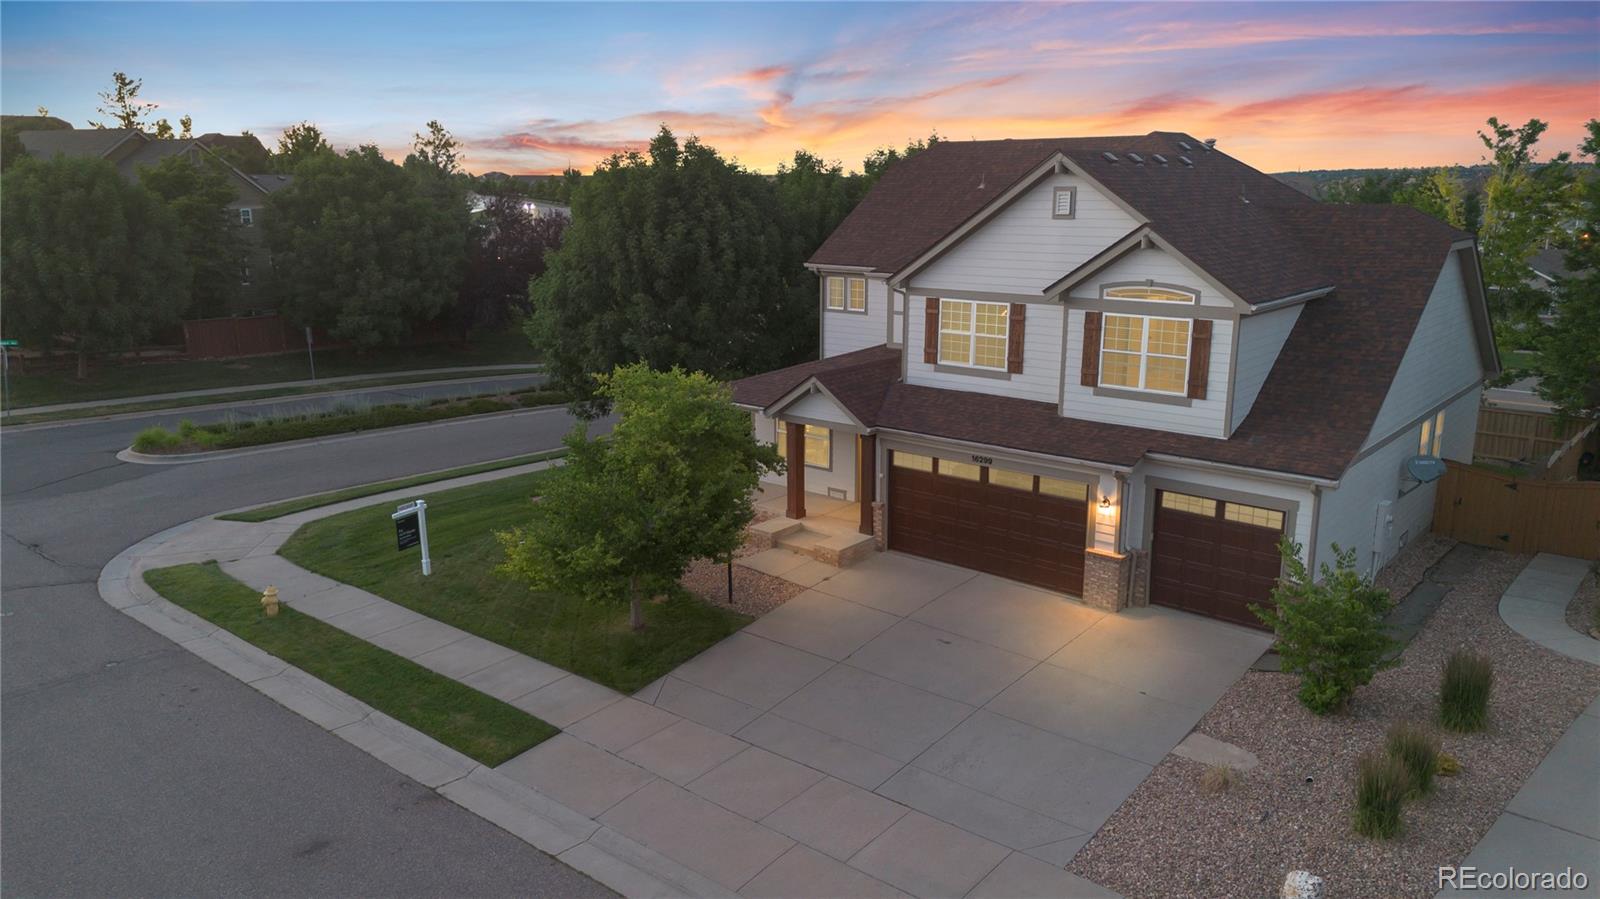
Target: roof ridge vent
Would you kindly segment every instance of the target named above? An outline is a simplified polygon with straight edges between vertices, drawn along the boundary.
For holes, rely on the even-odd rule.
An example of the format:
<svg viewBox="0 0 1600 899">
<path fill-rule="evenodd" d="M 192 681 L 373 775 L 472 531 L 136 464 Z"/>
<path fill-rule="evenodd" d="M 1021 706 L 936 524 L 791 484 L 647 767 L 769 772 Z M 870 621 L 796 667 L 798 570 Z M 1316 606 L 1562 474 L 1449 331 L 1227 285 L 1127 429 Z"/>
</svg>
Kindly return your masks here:
<svg viewBox="0 0 1600 899">
<path fill-rule="evenodd" d="M 1163 154 L 1153 154 L 1152 158 L 1162 166 L 1166 166 L 1168 164 L 1168 160 Z"/>
<path fill-rule="evenodd" d="M 1118 162 L 1118 157 L 1113 153 L 1108 151 L 1102 152 L 1102 157 L 1109 163 L 1114 163 Z"/>
<path fill-rule="evenodd" d="M 1194 164 L 1191 158 L 1187 156 L 1179 156 L 1179 161 L 1188 167 L 1193 167 Z"/>
<path fill-rule="evenodd" d="M 1138 154 L 1133 152 L 1129 152 L 1125 154 L 1126 158 L 1138 165 L 1144 165 L 1144 159 Z"/>
</svg>

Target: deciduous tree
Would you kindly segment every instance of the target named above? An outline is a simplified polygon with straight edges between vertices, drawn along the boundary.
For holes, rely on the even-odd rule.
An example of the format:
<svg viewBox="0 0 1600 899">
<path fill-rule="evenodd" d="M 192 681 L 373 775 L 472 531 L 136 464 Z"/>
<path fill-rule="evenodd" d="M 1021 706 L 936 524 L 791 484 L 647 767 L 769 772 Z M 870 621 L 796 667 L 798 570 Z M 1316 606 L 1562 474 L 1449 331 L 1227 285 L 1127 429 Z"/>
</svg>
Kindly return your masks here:
<svg viewBox="0 0 1600 899">
<path fill-rule="evenodd" d="M 632 629 L 643 629 L 645 598 L 671 589 L 693 559 L 725 557 L 738 547 L 754 514 L 751 495 L 763 473 L 781 466 L 773 446 L 755 441 L 748 414 L 731 405 L 727 389 L 701 373 L 655 372 L 638 363 L 597 378 L 597 390 L 621 417 L 608 439 L 590 439 L 580 431 L 569 437 L 566 463 L 553 471 L 527 525 L 498 535 L 507 555 L 503 570 L 539 589 L 586 597 L 598 602 L 629 603 Z"/>
<path fill-rule="evenodd" d="M 388 160 L 373 146 L 364 146 L 341 155 L 317 151 L 297 163 L 293 184 L 269 196 L 264 224 L 268 244 L 274 255 L 274 285 L 283 312 L 296 324 L 323 327 L 335 338 L 348 340 L 360 347 L 399 342 L 418 321 L 434 318 L 455 300 L 461 281 L 467 222 L 466 206 L 445 204 L 433 187 Z"/>
<path fill-rule="evenodd" d="M 140 171 L 140 183 L 164 202 L 178 227 L 179 247 L 186 257 L 191 274 L 187 314 L 193 317 L 212 317 L 226 314 L 239 291 L 246 250 L 240 235 L 238 217 L 228 205 L 236 196 L 234 186 L 222 163 L 203 151 L 196 151 L 196 156 L 172 156 Z"/>
<path fill-rule="evenodd" d="M 1591 170 L 1583 181 L 1580 227 L 1565 258 L 1566 275 L 1555 284 L 1551 323 L 1543 325 L 1537 344 L 1540 351 L 1539 395 L 1554 403 L 1563 415 L 1578 418 L 1600 417 L 1600 176 Z M 1579 154 L 1591 160 L 1600 159 L 1600 120 L 1591 119 L 1586 125 L 1588 132 Z"/>
<path fill-rule="evenodd" d="M 273 170 L 285 174 L 293 174 L 298 166 L 306 160 L 323 155 L 333 155 L 334 152 L 318 127 L 308 121 L 289 126 L 281 135 L 271 159 Z"/>
<path fill-rule="evenodd" d="M 1576 211 L 1575 180 L 1567 151 L 1560 152 L 1544 163 L 1537 162 L 1537 144 L 1548 124 L 1534 118 L 1519 128 L 1512 128 L 1491 117 L 1487 122 L 1488 130 L 1478 134 L 1490 154 L 1494 170 L 1483 186 L 1483 218 L 1479 234 L 1484 280 L 1501 350 L 1528 347 L 1538 327 L 1537 316 L 1549 300 L 1545 292 L 1531 286 L 1528 265 L 1533 255 L 1550 244 L 1561 245 L 1567 236 L 1564 227 Z"/>
<path fill-rule="evenodd" d="M 147 338 L 155 328 L 175 322 L 188 303 L 191 278 L 179 229 L 171 211 L 150 191 L 123 178 L 111 164 L 102 160 L 59 157 L 49 160 L 26 160 L 5 174 L 0 190 L 6 201 L 0 205 L 0 290 L 5 295 L 6 331 L 37 347 L 51 347 L 58 338 L 69 340 L 77 356 L 77 377 L 86 378 L 89 353 L 130 347 Z"/>
<path fill-rule="evenodd" d="M 568 221 L 559 215 L 535 216 L 518 196 L 490 197 L 484 210 L 474 218 L 468 244 L 466 273 L 457 304 L 457 322 L 465 331 L 503 327 L 517 311 L 528 311 L 530 281 L 545 271 L 545 253 L 560 246 Z"/>
</svg>

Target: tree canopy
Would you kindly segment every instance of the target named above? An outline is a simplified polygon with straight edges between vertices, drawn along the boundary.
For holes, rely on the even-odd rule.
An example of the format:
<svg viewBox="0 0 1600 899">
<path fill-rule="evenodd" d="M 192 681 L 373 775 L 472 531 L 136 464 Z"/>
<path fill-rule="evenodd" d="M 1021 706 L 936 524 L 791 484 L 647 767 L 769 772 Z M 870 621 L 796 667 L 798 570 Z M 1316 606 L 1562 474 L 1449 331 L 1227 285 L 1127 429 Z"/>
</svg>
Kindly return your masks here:
<svg viewBox="0 0 1600 899">
<path fill-rule="evenodd" d="M 815 279 L 802 268 L 796 244 L 786 229 L 772 181 L 729 162 L 694 137 L 682 143 L 664 126 L 644 153 L 617 154 L 601 164 L 573 195 L 573 220 L 560 249 L 548 256 L 548 270 L 532 284 L 529 335 L 543 351 L 555 380 L 582 395 L 592 388 L 591 374 L 640 359 L 659 369 L 677 366 L 726 378 L 797 362 L 815 351 L 816 323 Z"/>
<path fill-rule="evenodd" d="M 468 243 L 466 272 L 457 303 L 457 323 L 464 330 L 500 328 L 512 319 L 514 313 L 528 311 L 530 281 L 545 271 L 545 254 L 560 245 L 569 220 L 562 216 L 552 215 L 536 218 L 519 196 L 490 197 L 483 211 L 474 217 Z"/>
<path fill-rule="evenodd" d="M 0 186 L 6 201 L 0 205 L 0 284 L 6 300 L 6 332 L 39 347 L 51 347 L 59 336 L 71 339 L 78 356 L 78 376 L 86 377 L 88 353 L 134 346 L 158 327 L 173 323 L 188 303 L 192 277 L 182 245 L 183 237 L 171 211 L 152 192 L 123 178 L 110 163 L 96 159 L 58 157 L 48 160 L 26 160 L 6 173 Z"/>
<path fill-rule="evenodd" d="M 1551 323 L 1543 325 L 1536 344 L 1540 352 L 1539 395 L 1556 404 L 1559 413 L 1572 417 L 1600 417 L 1600 178 L 1592 174 L 1582 182 L 1579 231 L 1565 257 L 1566 274 L 1555 286 Z M 1592 161 L 1600 158 L 1600 119 L 1586 122 L 1587 134 L 1579 153 Z"/>
<path fill-rule="evenodd" d="M 272 170 L 284 174 L 293 174 L 301 163 L 309 159 L 325 155 L 333 155 L 334 151 L 316 125 L 307 121 L 288 126 L 280 137 L 275 152 L 271 155 Z"/>
<path fill-rule="evenodd" d="M 399 342 L 417 321 L 434 318 L 455 300 L 462 276 L 468 212 L 465 202 L 453 202 L 433 185 L 384 158 L 376 147 L 364 146 L 341 154 L 317 152 L 298 163 L 292 185 L 269 196 L 264 224 L 268 244 L 274 255 L 274 282 L 284 314 L 298 325 L 324 327 L 331 335 L 363 347 Z"/>
<path fill-rule="evenodd" d="M 755 441 L 748 414 L 730 404 L 728 389 L 701 373 L 659 372 L 637 363 L 597 377 L 597 391 L 621 417 L 609 438 L 591 439 L 580 429 L 568 438 L 566 463 L 552 471 L 528 525 L 498 535 L 507 555 L 503 570 L 528 582 L 534 589 L 554 591 L 602 602 L 630 604 L 632 627 L 642 629 L 644 598 L 671 590 L 693 559 L 726 557 L 743 542 L 743 530 L 754 517 L 751 495 L 761 475 L 782 465 L 773 446 Z"/>
<path fill-rule="evenodd" d="M 225 315 L 239 292 L 245 249 L 239 233 L 238 218 L 228 206 L 235 197 L 234 184 L 220 161 L 210 159 L 202 152 L 197 159 L 173 155 L 140 171 L 140 183 L 162 200 L 171 213 L 178 230 L 178 247 L 185 257 L 191 276 L 186 316 L 200 318 Z"/>
</svg>

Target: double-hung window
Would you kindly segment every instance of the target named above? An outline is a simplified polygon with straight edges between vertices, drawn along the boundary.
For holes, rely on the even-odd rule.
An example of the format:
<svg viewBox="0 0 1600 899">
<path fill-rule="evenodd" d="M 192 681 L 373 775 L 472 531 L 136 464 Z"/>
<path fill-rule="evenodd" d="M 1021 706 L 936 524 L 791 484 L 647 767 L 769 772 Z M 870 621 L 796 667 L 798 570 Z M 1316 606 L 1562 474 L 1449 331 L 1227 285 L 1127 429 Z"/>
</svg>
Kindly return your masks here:
<svg viewBox="0 0 1600 899">
<path fill-rule="evenodd" d="M 838 311 L 865 312 L 867 308 L 866 278 L 862 277 L 833 275 L 826 278 L 826 300 L 828 309 Z"/>
<path fill-rule="evenodd" d="M 831 429 L 805 424 L 804 454 L 806 466 L 824 469 L 831 469 Z M 787 436 L 787 428 L 784 422 L 779 421 L 776 428 L 776 446 L 779 456 L 788 459 Z"/>
<path fill-rule="evenodd" d="M 1423 421 L 1421 428 L 1419 444 L 1419 455 L 1430 455 L 1436 457 L 1442 456 L 1442 443 L 1445 411 L 1441 410 L 1434 417 Z"/>
<path fill-rule="evenodd" d="M 1006 304 L 944 299 L 940 301 L 939 334 L 939 363 L 1005 371 L 1007 367 L 1010 306 Z"/>
<path fill-rule="evenodd" d="M 1191 322 L 1187 319 L 1107 313 L 1104 317 L 1100 363 L 1100 385 L 1181 395 L 1186 392 L 1190 351 Z"/>
<path fill-rule="evenodd" d="M 239 214 L 240 224 L 247 227 L 253 225 L 253 208 L 241 208 L 238 210 Z"/>
</svg>

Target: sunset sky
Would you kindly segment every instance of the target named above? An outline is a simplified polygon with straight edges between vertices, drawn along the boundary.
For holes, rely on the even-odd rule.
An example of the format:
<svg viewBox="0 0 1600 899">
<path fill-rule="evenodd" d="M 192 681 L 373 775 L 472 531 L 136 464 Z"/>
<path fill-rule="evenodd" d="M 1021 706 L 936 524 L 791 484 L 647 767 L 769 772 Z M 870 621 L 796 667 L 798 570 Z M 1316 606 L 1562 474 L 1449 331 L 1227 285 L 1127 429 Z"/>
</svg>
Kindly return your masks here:
<svg viewBox="0 0 1600 899">
<path fill-rule="evenodd" d="M 463 141 L 470 171 L 544 172 L 591 165 L 618 149 L 641 146 L 661 123 L 701 138 L 749 167 L 769 171 L 802 146 L 854 169 L 872 148 L 936 132 L 954 139 L 1187 131 L 1266 171 L 1479 162 L 1483 151 L 1474 134 L 1488 115 L 1519 123 L 1534 116 L 1551 122 L 1546 152 L 1576 147 L 1583 120 L 1600 115 L 1600 3 L 969 4 L 631 4 L 103 4 L 0 3 L 0 110 L 21 115 L 41 106 L 82 128 L 117 68 L 144 80 L 144 95 L 170 119 L 192 114 L 197 131 L 252 131 L 270 146 L 286 125 L 305 119 L 319 124 L 338 147 L 372 142 L 397 157 L 426 120 L 437 117 Z"/>
</svg>

